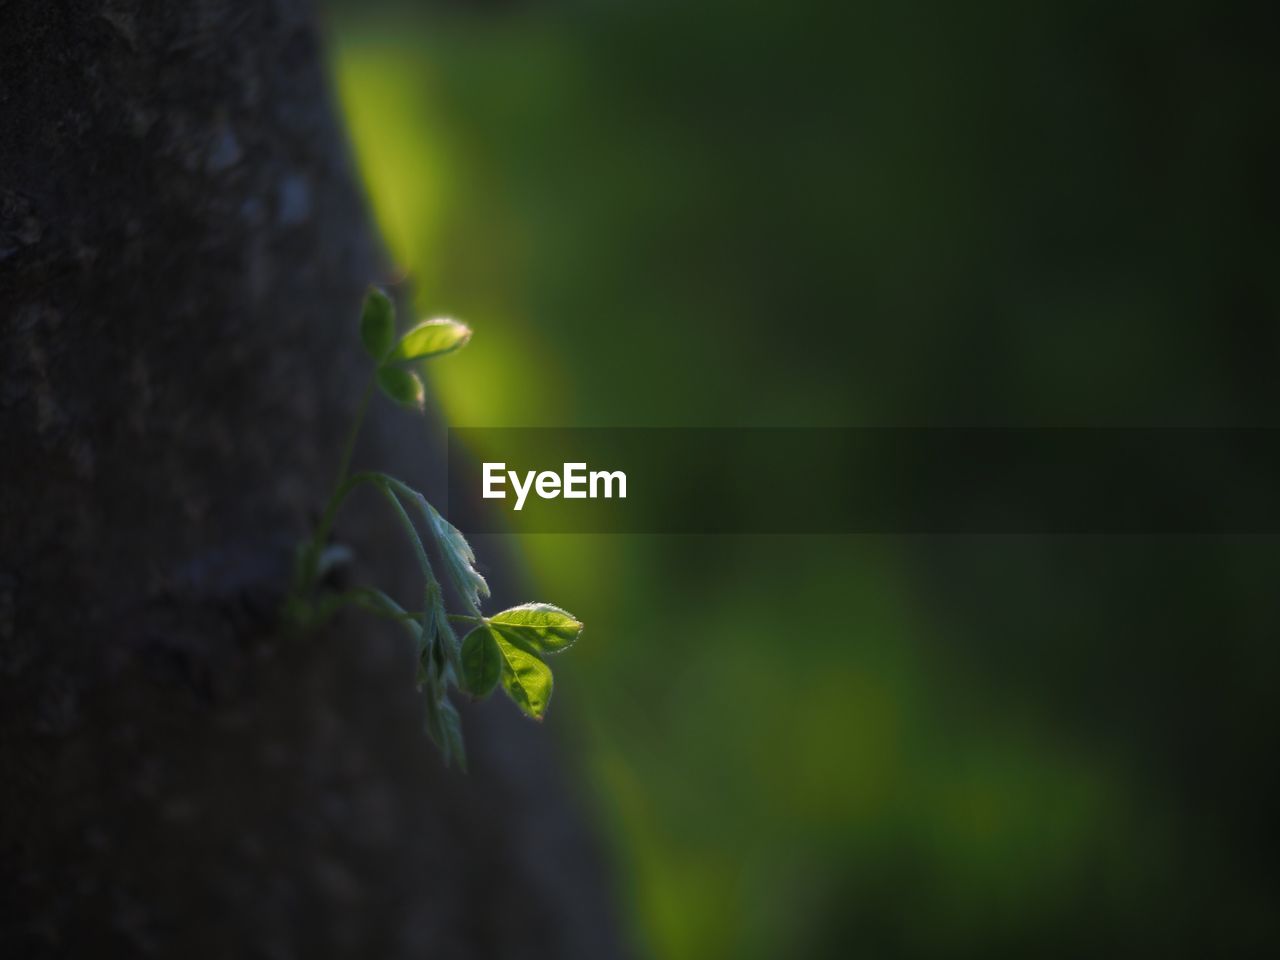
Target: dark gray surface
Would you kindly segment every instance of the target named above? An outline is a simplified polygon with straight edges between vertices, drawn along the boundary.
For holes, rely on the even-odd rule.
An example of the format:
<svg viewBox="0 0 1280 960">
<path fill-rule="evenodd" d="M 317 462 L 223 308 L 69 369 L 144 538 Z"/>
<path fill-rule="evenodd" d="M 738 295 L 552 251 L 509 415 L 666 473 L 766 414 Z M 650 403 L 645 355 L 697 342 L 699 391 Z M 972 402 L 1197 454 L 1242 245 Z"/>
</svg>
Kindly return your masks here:
<svg viewBox="0 0 1280 960">
<path fill-rule="evenodd" d="M 607 956 L 617 951 L 606 875 L 545 731 L 495 702 L 465 712 L 473 775 L 446 772 L 422 732 L 411 654 L 401 638 L 352 615 L 317 637 L 286 638 L 272 624 L 294 544 L 322 505 L 365 370 L 353 331 L 359 300 L 381 261 L 331 105 L 309 4 L 290 2 L 28 2 L 0 4 L 0 831 L 0 954 L 214 957 Z M 413 596 L 413 567 L 377 500 L 356 497 L 335 531 L 359 558 L 350 576 Z M 442 492 L 419 423 L 379 408 L 357 459 Z M 511 571 L 491 570 L 500 599 L 510 598 Z"/>
</svg>

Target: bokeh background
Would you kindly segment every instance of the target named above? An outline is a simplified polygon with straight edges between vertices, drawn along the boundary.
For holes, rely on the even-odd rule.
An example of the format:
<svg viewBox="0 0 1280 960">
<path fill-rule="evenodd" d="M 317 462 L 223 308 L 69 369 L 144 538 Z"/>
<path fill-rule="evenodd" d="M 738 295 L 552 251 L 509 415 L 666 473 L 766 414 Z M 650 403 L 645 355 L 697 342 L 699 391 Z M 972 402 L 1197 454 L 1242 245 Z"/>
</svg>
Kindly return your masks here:
<svg viewBox="0 0 1280 960">
<path fill-rule="evenodd" d="M 424 313 L 458 315 L 478 330 L 470 348 L 433 370 L 437 402 L 458 426 L 1276 425 L 1280 290 L 1280 70 L 1273 22 L 1223 3 L 785 3 L 667 0 L 419 4 L 330 0 L 326 8 L 334 76 L 375 216 Z M 559 661 L 550 729 L 577 768 L 611 858 L 629 939 L 638 955 L 660 957 L 1067 955 L 1146 950 L 1199 957 L 1280 946 L 1280 894 L 1275 863 L 1280 548 L 1271 539 L 528 536 L 516 538 L 542 594 L 571 609 L 589 624 L 582 643 Z"/>
</svg>

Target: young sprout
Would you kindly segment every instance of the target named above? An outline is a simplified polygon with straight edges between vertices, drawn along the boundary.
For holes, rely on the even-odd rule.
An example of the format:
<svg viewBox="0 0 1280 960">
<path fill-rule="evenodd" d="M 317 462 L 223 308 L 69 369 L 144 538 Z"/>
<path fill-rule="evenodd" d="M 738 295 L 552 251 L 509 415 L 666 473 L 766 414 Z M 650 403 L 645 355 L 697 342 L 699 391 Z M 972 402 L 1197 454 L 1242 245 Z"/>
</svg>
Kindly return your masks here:
<svg viewBox="0 0 1280 960">
<path fill-rule="evenodd" d="M 375 388 L 399 405 L 421 412 L 426 390 L 413 365 L 463 348 L 472 336 L 468 326 L 450 319 L 424 320 L 397 339 L 395 305 L 385 292 L 375 287 L 366 294 L 359 325 L 360 339 L 375 366 L 345 443 L 334 489 L 310 538 L 300 546 L 294 584 L 286 603 L 286 617 L 301 628 L 317 627 L 343 606 L 355 606 L 371 614 L 400 623 L 413 640 L 418 654 L 418 683 L 425 699 L 426 731 L 441 750 L 446 763 L 467 767 L 460 718 L 448 694 L 451 685 L 474 699 L 483 699 L 499 685 L 522 712 L 538 721 L 545 715 L 552 693 L 552 673 L 544 658 L 569 648 L 581 633 L 583 625 L 566 611 L 546 603 L 528 603 L 486 617 L 481 611 L 481 601 L 489 597 L 489 587 L 475 566 L 475 554 L 463 535 L 413 487 L 382 472 L 349 473 L 355 444 Z M 377 587 L 365 586 L 342 592 L 327 591 L 322 584 L 326 547 L 338 511 L 353 489 L 366 484 L 375 488 L 391 508 L 414 549 L 422 585 L 422 608 L 409 611 Z M 442 561 L 450 582 L 466 610 L 449 614 L 422 536 L 410 513 L 418 514 Z M 460 642 L 453 628 L 454 622 L 469 628 Z"/>
</svg>

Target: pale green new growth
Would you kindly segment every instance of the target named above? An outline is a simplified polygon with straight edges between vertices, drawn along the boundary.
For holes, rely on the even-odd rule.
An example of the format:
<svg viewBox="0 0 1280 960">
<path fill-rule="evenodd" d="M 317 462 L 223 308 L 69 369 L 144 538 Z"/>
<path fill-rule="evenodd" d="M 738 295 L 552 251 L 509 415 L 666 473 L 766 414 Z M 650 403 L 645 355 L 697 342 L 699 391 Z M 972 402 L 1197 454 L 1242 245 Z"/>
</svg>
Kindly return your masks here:
<svg viewBox="0 0 1280 960">
<path fill-rule="evenodd" d="M 443 355 L 465 346 L 471 336 L 470 328 L 453 320 L 444 318 L 423 321 L 405 334 L 387 359 L 391 362 L 406 362 Z"/>
<path fill-rule="evenodd" d="M 475 567 L 476 556 L 462 533 L 442 516 L 416 489 L 383 473 L 367 472 L 348 475 L 355 440 L 375 386 L 397 404 L 421 411 L 426 393 L 420 376 L 402 365 L 450 353 L 468 343 L 472 330 L 455 320 L 425 320 L 396 341 L 394 302 L 382 291 L 371 287 L 364 302 L 359 327 L 361 342 L 376 366 L 345 445 L 334 490 L 310 539 L 300 547 L 294 585 L 286 603 L 285 617 L 302 628 L 321 625 L 345 604 L 400 623 L 413 639 L 419 657 L 418 684 L 425 701 L 425 729 L 441 750 L 446 762 L 466 766 L 460 718 L 447 693 L 451 684 L 474 698 L 483 698 L 500 684 L 525 715 L 541 720 L 552 696 L 552 673 L 541 657 L 568 649 L 581 633 L 582 624 L 564 610 L 549 604 L 529 602 L 486 618 L 480 611 L 481 600 L 489 597 L 488 584 Z M 385 498 L 413 546 L 422 582 L 423 608 L 410 612 L 378 588 L 362 587 L 340 593 L 326 592 L 321 585 L 327 557 L 340 548 L 326 547 L 338 510 L 352 490 L 367 483 Z M 449 614 L 424 541 L 406 506 L 420 514 L 453 589 L 465 606 L 466 614 Z M 459 643 L 450 621 L 468 624 L 472 628 Z"/>
<path fill-rule="evenodd" d="M 489 622 L 502 637 L 530 652 L 543 655 L 561 652 L 573 644 L 581 633 L 582 624 L 565 611 L 552 605 L 543 603 L 526 603 L 490 617 Z"/>
</svg>

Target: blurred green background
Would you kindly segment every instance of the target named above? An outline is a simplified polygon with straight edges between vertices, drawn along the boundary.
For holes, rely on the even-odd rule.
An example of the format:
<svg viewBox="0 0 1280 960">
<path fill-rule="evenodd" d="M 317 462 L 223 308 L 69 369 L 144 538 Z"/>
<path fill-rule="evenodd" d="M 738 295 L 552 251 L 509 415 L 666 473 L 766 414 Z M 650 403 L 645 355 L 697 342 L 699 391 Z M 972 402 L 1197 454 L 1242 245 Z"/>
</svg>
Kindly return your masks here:
<svg viewBox="0 0 1280 960">
<path fill-rule="evenodd" d="M 680 2 L 396 3 L 329 1 L 334 74 L 377 220 L 424 313 L 459 316 L 478 330 L 470 348 L 431 372 L 447 420 L 457 426 L 1223 425 L 1276 423 L 1280 285 L 1278 73 L 1271 26 L 1225 4 Z M 551 728 L 581 764 L 612 861 L 635 952 L 658 957 L 1071 955 L 1144 949 L 1191 956 L 1280 946 L 1280 898 L 1274 864 L 1280 551 L 1270 539 L 538 536 L 520 538 L 540 590 L 589 624 L 583 642 L 559 662 Z"/>
</svg>

